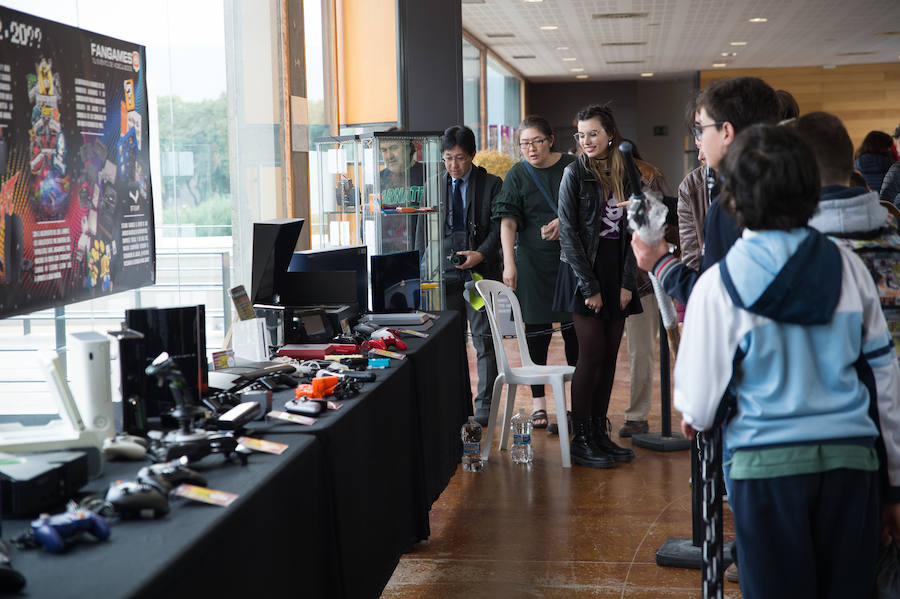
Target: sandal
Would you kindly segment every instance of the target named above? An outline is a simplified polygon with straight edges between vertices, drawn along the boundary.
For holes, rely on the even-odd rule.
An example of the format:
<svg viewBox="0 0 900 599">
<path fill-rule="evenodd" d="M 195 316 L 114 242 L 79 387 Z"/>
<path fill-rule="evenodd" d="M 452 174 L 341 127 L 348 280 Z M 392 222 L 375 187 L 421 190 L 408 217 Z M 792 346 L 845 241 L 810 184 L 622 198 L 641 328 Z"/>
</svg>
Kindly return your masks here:
<svg viewBox="0 0 900 599">
<path fill-rule="evenodd" d="M 548 415 L 546 410 L 542 409 L 533 411 L 530 416 L 534 429 L 546 429 L 548 426 Z"/>
</svg>

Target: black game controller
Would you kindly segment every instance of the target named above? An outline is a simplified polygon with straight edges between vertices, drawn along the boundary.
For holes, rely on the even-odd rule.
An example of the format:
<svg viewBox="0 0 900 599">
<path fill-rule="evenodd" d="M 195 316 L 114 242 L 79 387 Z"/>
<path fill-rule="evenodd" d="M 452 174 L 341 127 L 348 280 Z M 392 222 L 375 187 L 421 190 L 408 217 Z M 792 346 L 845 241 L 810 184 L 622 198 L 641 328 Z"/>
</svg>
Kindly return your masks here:
<svg viewBox="0 0 900 599">
<path fill-rule="evenodd" d="M 154 486 L 142 482 L 132 481 L 116 481 L 110 485 L 106 495 L 106 501 L 112 505 L 118 515 L 123 518 L 131 518 L 149 516 L 155 518 L 161 517 L 169 512 L 168 495 Z"/>
<path fill-rule="evenodd" d="M 12 567 L 8 555 L 8 551 L 4 543 L 0 540 L 0 593 L 13 593 L 17 592 L 25 586 L 26 582 L 24 576 Z"/>
<path fill-rule="evenodd" d="M 166 494 L 170 492 L 180 485 L 185 483 L 204 487 L 208 484 L 206 478 L 186 466 L 188 460 L 183 457 L 174 461 L 155 464 L 141 468 L 137 475 L 137 481 L 149 485 Z"/>
</svg>

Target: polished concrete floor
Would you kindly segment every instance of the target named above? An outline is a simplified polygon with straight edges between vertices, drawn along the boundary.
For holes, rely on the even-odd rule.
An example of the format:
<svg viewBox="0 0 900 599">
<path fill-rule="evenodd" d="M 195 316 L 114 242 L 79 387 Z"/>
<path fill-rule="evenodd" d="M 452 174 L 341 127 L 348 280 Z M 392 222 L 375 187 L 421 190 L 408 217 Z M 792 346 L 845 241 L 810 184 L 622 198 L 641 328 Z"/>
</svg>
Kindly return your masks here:
<svg viewBox="0 0 900 599">
<path fill-rule="evenodd" d="M 690 465 L 688 451 L 661 453 L 635 447 L 636 460 L 607 471 L 576 466 L 562 469 L 558 437 L 539 429 L 533 433 L 534 462 L 531 466 L 513 465 L 507 452 L 498 452 L 498 429 L 489 461 L 482 473 L 463 472 L 461 466 L 431 511 L 431 537 L 402 558 L 381 597 L 390 599 L 513 598 L 700 598 L 701 571 L 659 567 L 655 561 L 655 552 L 669 537 L 691 537 Z M 626 346 L 623 338 L 609 415 L 615 432 L 622 425 L 629 398 L 629 369 Z M 650 419 L 651 431 L 660 432 L 658 373 Z M 549 362 L 565 364 L 560 336 L 555 333 Z M 531 412 L 531 390 L 519 388 L 515 404 Z M 725 597 L 735 598 L 742 596 L 737 584 L 725 582 Z M 733 540 L 733 523 L 726 507 L 725 539 Z M 547 389 L 551 423 L 556 420 L 550 388 Z M 505 341 L 506 349 L 517 356 L 514 339 Z M 474 353 L 470 345 L 470 372 L 474 373 Z M 680 419 L 673 415 L 673 426 L 677 431 Z"/>
</svg>

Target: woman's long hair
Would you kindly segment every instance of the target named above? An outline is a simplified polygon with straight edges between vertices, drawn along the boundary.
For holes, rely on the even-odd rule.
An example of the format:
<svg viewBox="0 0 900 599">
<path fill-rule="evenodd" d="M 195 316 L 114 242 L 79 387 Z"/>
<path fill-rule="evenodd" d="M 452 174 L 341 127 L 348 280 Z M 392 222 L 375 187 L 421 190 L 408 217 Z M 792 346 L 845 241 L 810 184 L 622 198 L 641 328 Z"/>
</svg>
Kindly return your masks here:
<svg viewBox="0 0 900 599">
<path fill-rule="evenodd" d="M 579 121 L 586 121 L 597 117 L 611 142 L 607 150 L 607 155 L 606 159 L 590 158 L 585 154 L 581 155 L 586 165 L 594 172 L 601 184 L 605 200 L 611 190 L 616 202 L 622 202 L 628 199 L 625 195 L 625 184 L 626 176 L 624 159 L 618 147 L 622 139 L 608 103 L 603 105 L 591 105 L 580 111 L 575 118 Z"/>
</svg>

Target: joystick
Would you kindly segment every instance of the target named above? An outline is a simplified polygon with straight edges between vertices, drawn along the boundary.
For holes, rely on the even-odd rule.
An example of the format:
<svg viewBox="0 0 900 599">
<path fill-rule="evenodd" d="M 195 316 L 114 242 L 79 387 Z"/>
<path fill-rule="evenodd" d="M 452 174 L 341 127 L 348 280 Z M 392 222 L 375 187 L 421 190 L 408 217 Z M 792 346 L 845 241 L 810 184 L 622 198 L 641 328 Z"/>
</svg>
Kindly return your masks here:
<svg viewBox="0 0 900 599">
<path fill-rule="evenodd" d="M 169 513 L 169 504 L 167 494 L 156 487 L 142 482 L 128 481 L 117 481 L 111 484 L 106 494 L 106 501 L 112 505 L 118 515 L 124 518 L 133 518 L 148 515 L 154 519 Z"/>
<path fill-rule="evenodd" d="M 206 478 L 195 471 L 187 467 L 188 459 L 184 457 L 174 461 L 155 464 L 140 469 L 137 475 L 137 481 L 149 485 L 166 494 L 170 492 L 180 485 L 185 483 L 204 487 L 208 484 Z"/>
<path fill-rule="evenodd" d="M 62 553 L 66 547 L 66 543 L 83 532 L 88 532 L 99 540 L 107 540 L 110 535 L 109 525 L 104 518 L 88 510 L 79 509 L 54 515 L 43 514 L 37 519 L 32 521 L 30 526 L 34 540 L 51 553 Z"/>
</svg>

